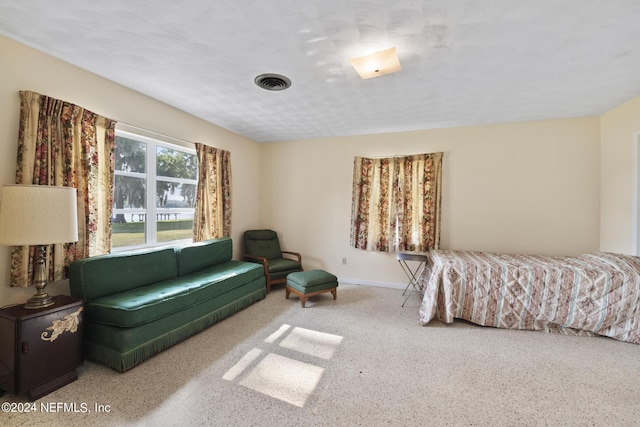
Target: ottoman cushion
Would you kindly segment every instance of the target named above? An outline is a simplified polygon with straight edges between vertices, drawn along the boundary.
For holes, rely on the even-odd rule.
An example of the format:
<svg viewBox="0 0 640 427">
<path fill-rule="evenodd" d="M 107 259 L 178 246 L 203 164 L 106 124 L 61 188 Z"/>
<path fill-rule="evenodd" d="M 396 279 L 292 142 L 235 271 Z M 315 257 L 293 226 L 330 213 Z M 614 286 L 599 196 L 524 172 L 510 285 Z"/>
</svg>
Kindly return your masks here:
<svg viewBox="0 0 640 427">
<path fill-rule="evenodd" d="M 295 289 L 304 294 L 338 287 L 338 281 L 336 276 L 323 270 L 312 270 L 308 271 L 296 272 L 287 275 L 287 283 L 290 287 Z"/>
</svg>

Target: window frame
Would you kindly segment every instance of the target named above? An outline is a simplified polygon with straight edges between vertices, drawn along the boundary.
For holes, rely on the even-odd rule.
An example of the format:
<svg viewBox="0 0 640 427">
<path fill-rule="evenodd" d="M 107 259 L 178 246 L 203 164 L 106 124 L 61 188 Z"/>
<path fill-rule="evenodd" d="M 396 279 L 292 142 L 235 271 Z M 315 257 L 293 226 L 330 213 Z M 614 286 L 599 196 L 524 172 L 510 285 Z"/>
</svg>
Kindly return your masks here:
<svg viewBox="0 0 640 427">
<path fill-rule="evenodd" d="M 132 130 L 124 129 L 117 125 L 115 131 L 115 138 L 120 137 L 144 143 L 146 147 L 145 162 L 145 173 L 114 170 L 114 186 L 116 176 L 124 176 L 145 179 L 146 183 L 145 202 L 146 208 L 127 208 L 117 209 L 113 206 L 112 219 L 118 214 L 131 215 L 145 215 L 145 243 L 141 244 L 125 246 L 113 246 L 113 239 L 111 245 L 111 253 L 155 247 L 170 246 L 178 244 L 191 243 L 194 238 L 166 241 L 157 241 L 158 215 L 180 213 L 188 213 L 195 216 L 195 208 L 157 208 L 157 181 L 174 182 L 193 185 L 197 187 L 198 179 L 177 178 L 161 176 L 157 176 L 157 154 L 158 147 L 183 152 L 197 156 L 195 144 L 162 135 L 149 133 L 138 129 Z"/>
</svg>

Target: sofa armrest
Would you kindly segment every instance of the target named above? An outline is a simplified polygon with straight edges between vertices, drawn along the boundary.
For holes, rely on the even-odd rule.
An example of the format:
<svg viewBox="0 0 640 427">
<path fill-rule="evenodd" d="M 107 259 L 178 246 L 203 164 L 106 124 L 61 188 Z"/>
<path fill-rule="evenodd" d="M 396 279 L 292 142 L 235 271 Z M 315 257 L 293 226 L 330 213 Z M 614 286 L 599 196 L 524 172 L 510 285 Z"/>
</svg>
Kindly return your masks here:
<svg viewBox="0 0 640 427">
<path fill-rule="evenodd" d="M 296 257 L 298 262 L 301 263 L 301 254 L 297 252 L 287 251 L 282 251 L 283 254 L 287 254 L 292 255 Z"/>
</svg>

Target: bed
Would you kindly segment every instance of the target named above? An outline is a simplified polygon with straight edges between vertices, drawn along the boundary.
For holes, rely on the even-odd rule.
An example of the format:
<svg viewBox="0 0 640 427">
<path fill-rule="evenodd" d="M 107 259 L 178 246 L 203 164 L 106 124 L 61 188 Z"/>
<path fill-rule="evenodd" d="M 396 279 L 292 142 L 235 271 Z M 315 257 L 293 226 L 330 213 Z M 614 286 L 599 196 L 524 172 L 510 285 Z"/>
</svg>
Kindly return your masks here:
<svg viewBox="0 0 640 427">
<path fill-rule="evenodd" d="M 445 323 L 452 323 L 454 319 L 462 319 L 480 325 L 500 328 L 536 330 L 569 334 L 600 335 L 640 345 L 640 257 L 600 252 L 571 257 L 528 255 L 512 255 L 484 252 L 436 250 L 429 253 L 429 261 L 420 279 L 424 294 L 419 313 L 421 325 L 427 325 L 434 317 Z"/>
</svg>

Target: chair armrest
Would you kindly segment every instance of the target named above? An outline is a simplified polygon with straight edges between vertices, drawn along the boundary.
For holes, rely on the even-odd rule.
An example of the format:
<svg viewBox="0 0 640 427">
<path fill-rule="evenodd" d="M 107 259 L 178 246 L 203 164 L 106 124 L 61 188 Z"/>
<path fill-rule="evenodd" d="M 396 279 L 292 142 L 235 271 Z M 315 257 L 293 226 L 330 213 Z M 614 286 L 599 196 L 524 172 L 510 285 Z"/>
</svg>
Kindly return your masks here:
<svg viewBox="0 0 640 427">
<path fill-rule="evenodd" d="M 254 255 L 244 254 L 243 255 L 244 261 L 255 262 L 260 263 L 264 265 L 268 265 L 268 260 L 264 257 Z"/>
<path fill-rule="evenodd" d="M 248 254 L 244 254 L 243 257 L 245 261 L 251 262 L 258 263 L 262 264 L 265 276 L 268 278 L 270 278 L 268 263 L 268 259 L 264 257 L 253 255 Z"/>
<path fill-rule="evenodd" d="M 292 255 L 296 257 L 298 262 L 301 263 L 301 254 L 297 252 L 287 251 L 280 251 L 284 254 L 287 254 Z"/>
</svg>

